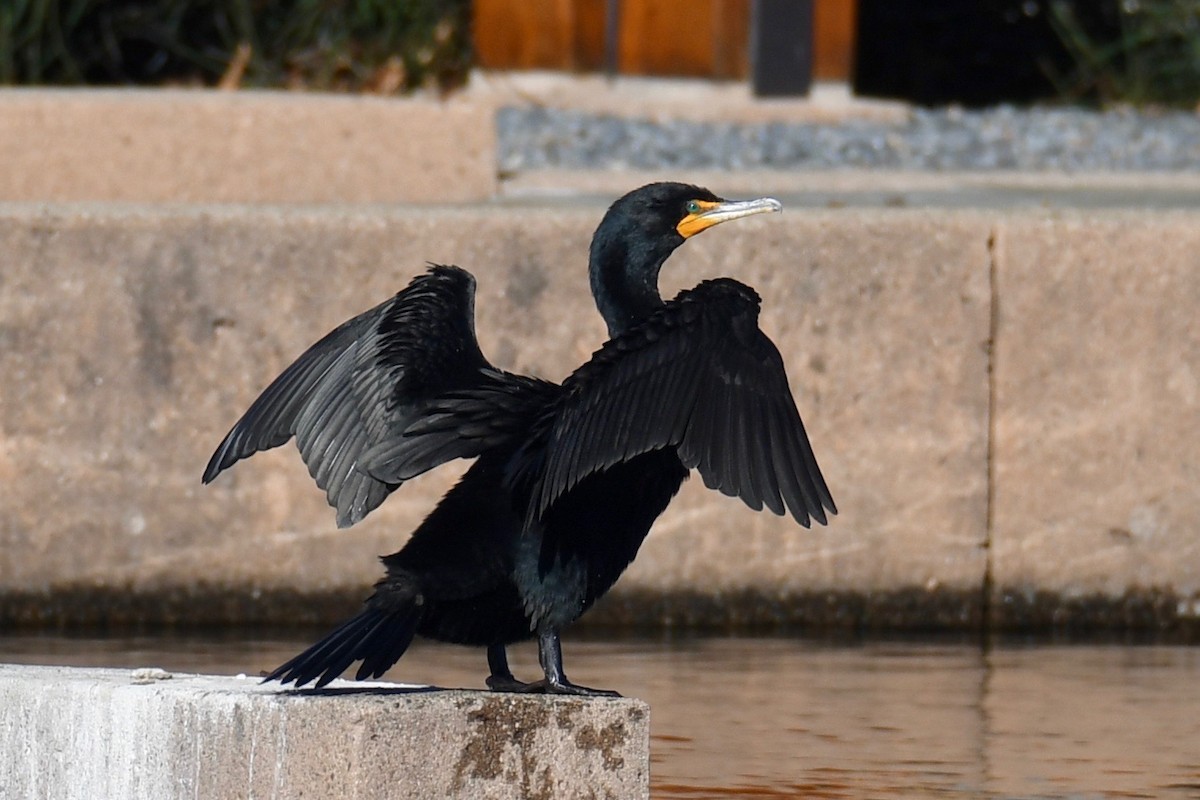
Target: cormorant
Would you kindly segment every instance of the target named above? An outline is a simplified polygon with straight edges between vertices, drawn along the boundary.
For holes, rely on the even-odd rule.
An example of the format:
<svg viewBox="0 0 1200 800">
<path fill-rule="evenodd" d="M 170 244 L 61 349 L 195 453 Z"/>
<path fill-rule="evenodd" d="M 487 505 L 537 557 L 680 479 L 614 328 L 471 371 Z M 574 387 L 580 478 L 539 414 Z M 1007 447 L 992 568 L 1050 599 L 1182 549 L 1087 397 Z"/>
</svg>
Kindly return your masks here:
<svg viewBox="0 0 1200 800">
<path fill-rule="evenodd" d="M 589 262 L 590 287 L 611 338 L 560 385 L 499 370 L 482 356 L 473 328 L 474 278 L 459 267 L 434 265 L 392 298 L 342 324 L 310 348 L 268 386 L 216 449 L 203 476 L 205 484 L 240 459 L 295 438 L 302 457 L 344 527 L 360 521 L 405 481 L 457 457 L 476 460 L 397 552 L 381 558 L 387 570 L 360 612 L 265 679 L 322 686 L 360 660 L 356 678 L 379 677 L 401 657 L 415 635 L 486 648 L 493 691 L 616 694 L 573 684 L 563 672 L 559 633 L 613 586 L 692 468 L 698 470 L 705 485 L 808 525 L 836 512 L 793 400 L 779 351 L 757 326 L 760 298 L 751 288 L 728 278 L 709 279 L 665 302 L 659 295 L 658 276 L 665 259 L 688 238 L 718 223 L 783 208 L 774 200 L 727 201 L 700 187 L 656 182 L 613 202 L 593 236 Z M 506 646 L 536 636 L 544 680 L 518 682 L 507 665 Z"/>
</svg>

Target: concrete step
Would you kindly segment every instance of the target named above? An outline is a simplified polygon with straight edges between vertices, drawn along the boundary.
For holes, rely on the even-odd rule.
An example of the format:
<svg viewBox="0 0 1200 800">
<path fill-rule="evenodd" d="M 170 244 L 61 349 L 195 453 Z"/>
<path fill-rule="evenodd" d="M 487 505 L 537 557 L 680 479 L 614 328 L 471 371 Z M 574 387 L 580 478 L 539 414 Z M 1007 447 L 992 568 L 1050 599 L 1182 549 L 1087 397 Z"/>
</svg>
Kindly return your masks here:
<svg viewBox="0 0 1200 800">
<path fill-rule="evenodd" d="M 841 513 L 828 528 L 807 531 L 689 482 L 610 599 L 589 615 L 598 622 L 673 625 L 1041 626 L 1062 623 L 1156 626 L 1181 624 L 1200 616 L 1199 417 L 1200 210 L 894 209 L 840 208 L 757 218 L 719 229 L 683 246 L 664 269 L 664 294 L 723 273 L 755 285 L 764 298 L 762 323 L 785 355 L 794 393 Z M 594 197 L 563 204 L 527 198 L 518 202 L 447 207 L 319 207 L 0 205 L 0 373 L 7 377 L 0 403 L 0 618 L 7 624 L 156 621 L 204 624 L 329 622 L 352 610 L 378 576 L 375 555 L 395 551 L 457 474 L 453 466 L 407 485 L 358 528 L 341 532 L 291 446 L 257 456 L 205 488 L 198 478 L 214 446 L 261 389 L 302 350 L 342 320 L 392 294 L 429 260 L 462 264 L 479 277 L 478 332 L 485 353 L 505 368 L 560 380 L 602 342 L 605 331 L 586 290 L 585 253 L 604 202 Z"/>
<path fill-rule="evenodd" d="M 958 171 L 925 172 L 876 170 L 812 170 L 785 172 L 776 170 L 714 171 L 710 170 L 525 170 L 501 178 L 497 197 L 506 204 L 537 203 L 599 203 L 620 196 L 630 189 L 653 181 L 674 180 L 710 187 L 720 195 L 730 197 L 771 196 L 781 200 L 788 210 L 819 208 L 950 208 L 1002 212 L 1021 210 L 1036 211 L 1122 209 L 1200 209 L 1200 173 L 1104 172 L 1077 173 L 998 171 L 980 172 Z"/>
<path fill-rule="evenodd" d="M 4 797 L 53 800 L 212 798 L 354 798 L 361 800 L 404 798 L 636 798 L 649 796 L 649 708 L 634 699 L 589 700 L 408 687 L 395 684 L 336 681 L 320 691 L 284 690 L 253 678 L 171 674 L 154 668 L 127 670 L 0 665 L 0 772 Z"/>
<path fill-rule="evenodd" d="M 0 89 L 0 151 L 8 154 L 0 163 L 0 201 L 79 201 L 169 203 L 336 203 L 456 202 L 489 199 L 496 190 L 494 107 L 485 102 L 415 97 L 402 100 L 362 96 L 257 91 L 239 92 L 170 90 Z"/>
</svg>

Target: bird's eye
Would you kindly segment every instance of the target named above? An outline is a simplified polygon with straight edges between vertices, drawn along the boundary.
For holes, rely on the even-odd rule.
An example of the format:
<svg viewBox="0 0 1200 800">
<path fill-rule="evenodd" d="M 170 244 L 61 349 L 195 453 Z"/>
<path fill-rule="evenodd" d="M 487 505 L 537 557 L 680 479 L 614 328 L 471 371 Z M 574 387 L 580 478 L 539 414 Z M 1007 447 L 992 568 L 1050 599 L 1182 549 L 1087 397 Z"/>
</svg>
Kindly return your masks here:
<svg viewBox="0 0 1200 800">
<path fill-rule="evenodd" d="M 694 200 L 690 200 L 686 205 L 686 210 L 690 213 L 695 214 L 701 212 L 701 207 L 698 201 Z"/>
</svg>

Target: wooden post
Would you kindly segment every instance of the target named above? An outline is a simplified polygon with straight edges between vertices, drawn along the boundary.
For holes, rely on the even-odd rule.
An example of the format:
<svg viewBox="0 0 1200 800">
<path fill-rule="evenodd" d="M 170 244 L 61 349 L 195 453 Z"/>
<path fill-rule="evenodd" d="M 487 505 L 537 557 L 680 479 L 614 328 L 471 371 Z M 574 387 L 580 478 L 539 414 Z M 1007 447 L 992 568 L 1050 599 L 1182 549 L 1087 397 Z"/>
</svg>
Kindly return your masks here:
<svg viewBox="0 0 1200 800">
<path fill-rule="evenodd" d="M 479 63 L 486 67 L 530 69 L 569 69 L 573 67 L 575 20 L 575 4 L 570 0 L 523 0 L 519 3 L 508 0 L 473 0 L 474 45 Z"/>
<path fill-rule="evenodd" d="M 855 51 L 858 0 L 815 0 L 813 12 L 813 27 L 814 49 L 813 77 L 818 80 L 848 81 L 852 75 Z"/>
<path fill-rule="evenodd" d="M 752 73 L 750 49 L 757 46 L 765 60 L 759 65 L 754 84 L 760 94 L 804 94 L 811 78 L 847 79 L 852 73 L 858 0 L 474 0 L 474 39 L 478 63 L 485 68 L 512 69 L 613 70 L 624 74 L 687 75 L 739 80 Z M 766 21 L 751 35 L 751 15 Z"/>
</svg>

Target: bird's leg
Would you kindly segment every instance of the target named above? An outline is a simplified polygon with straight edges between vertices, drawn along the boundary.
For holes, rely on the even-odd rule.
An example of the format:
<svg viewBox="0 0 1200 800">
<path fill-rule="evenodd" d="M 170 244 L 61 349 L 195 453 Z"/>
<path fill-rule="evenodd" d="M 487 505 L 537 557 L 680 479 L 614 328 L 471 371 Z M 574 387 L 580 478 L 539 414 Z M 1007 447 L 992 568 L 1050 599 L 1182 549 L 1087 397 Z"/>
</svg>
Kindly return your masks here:
<svg viewBox="0 0 1200 800">
<path fill-rule="evenodd" d="M 546 693 L 615 697 L 621 697 L 616 691 L 594 689 L 571 683 L 565 675 L 562 664 L 561 646 L 558 631 L 551 629 L 539 633 L 539 659 L 545 675 L 545 680 L 537 682 Z"/>
<path fill-rule="evenodd" d="M 489 646 L 487 652 L 490 674 L 486 681 L 487 686 L 493 691 L 508 692 L 525 692 L 540 691 L 540 684 L 530 684 L 517 680 L 513 675 L 508 664 L 505 644 L 494 644 Z"/>
</svg>

